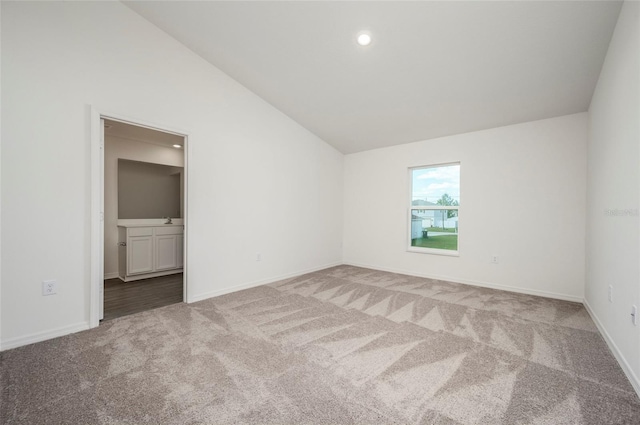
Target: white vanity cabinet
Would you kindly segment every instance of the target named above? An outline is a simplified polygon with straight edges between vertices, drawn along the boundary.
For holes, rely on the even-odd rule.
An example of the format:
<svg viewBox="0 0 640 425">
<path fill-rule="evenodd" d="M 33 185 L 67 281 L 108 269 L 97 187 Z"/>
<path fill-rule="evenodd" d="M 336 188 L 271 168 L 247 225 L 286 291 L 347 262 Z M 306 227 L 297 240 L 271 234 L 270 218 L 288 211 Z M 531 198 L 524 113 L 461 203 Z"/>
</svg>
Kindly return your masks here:
<svg viewBox="0 0 640 425">
<path fill-rule="evenodd" d="M 142 226 L 119 226 L 119 278 L 125 282 L 142 279 L 178 273 L 183 272 L 183 247 L 184 229 L 182 225 Z"/>
<path fill-rule="evenodd" d="M 151 273 L 154 271 L 153 246 L 153 228 L 128 228 L 125 241 L 126 245 L 126 275 L 132 275 L 146 273 Z"/>
</svg>

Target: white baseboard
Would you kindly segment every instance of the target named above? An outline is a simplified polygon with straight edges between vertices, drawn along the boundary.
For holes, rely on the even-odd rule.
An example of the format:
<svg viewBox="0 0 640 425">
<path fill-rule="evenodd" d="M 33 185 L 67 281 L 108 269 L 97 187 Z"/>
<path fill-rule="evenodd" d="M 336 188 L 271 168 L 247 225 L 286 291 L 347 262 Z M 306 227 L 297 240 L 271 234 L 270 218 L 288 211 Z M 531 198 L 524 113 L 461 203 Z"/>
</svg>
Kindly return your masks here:
<svg viewBox="0 0 640 425">
<path fill-rule="evenodd" d="M 616 359 L 638 395 L 640 398 L 640 381 L 631 368 L 628 362 L 615 343 L 591 307 L 586 299 L 584 299 L 584 306 L 599 330 Z"/>
<path fill-rule="evenodd" d="M 346 261 L 342 264 L 378 270 L 407 275 L 427 278 L 446 281 L 460 283 L 467 285 L 489 288 L 530 295 L 581 303 L 583 302 L 583 298 L 571 295 L 523 288 L 516 287 L 475 280 L 462 279 L 454 277 L 415 272 L 392 268 L 388 268 Z"/>
<path fill-rule="evenodd" d="M 242 290 L 275 282 L 289 278 L 337 266 L 342 265 L 342 262 L 336 262 L 305 270 L 288 273 L 287 274 L 269 278 L 251 282 L 231 287 L 192 296 L 187 301 L 187 303 L 191 303 L 219 296 Z"/>
<path fill-rule="evenodd" d="M 89 329 L 89 322 L 83 322 L 74 324 L 23 336 L 8 339 L 0 341 L 0 351 L 7 350 L 30 344 L 47 340 L 85 330 Z"/>
<path fill-rule="evenodd" d="M 104 280 L 116 278 L 120 277 L 118 272 L 112 272 L 110 273 L 105 273 L 104 276 Z"/>
<path fill-rule="evenodd" d="M 8 350 L 14 348 L 35 343 L 78 332 L 90 329 L 89 321 L 61 327 L 45 331 L 8 339 L 4 340 L 0 340 L 0 351 Z M 263 285 L 285 279 L 317 271 L 336 266 L 341 265 L 341 261 L 305 270 L 293 272 L 287 274 L 248 283 L 216 291 L 209 292 L 192 297 L 186 302 L 190 303 L 257 286 Z"/>
</svg>

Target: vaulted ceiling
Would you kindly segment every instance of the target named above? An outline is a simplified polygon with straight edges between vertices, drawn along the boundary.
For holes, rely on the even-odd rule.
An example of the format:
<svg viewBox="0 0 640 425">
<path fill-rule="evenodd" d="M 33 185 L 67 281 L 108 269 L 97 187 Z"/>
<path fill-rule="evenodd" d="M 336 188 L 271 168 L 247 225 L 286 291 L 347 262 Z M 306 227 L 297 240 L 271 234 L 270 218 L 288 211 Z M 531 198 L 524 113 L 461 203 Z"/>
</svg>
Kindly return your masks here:
<svg viewBox="0 0 640 425">
<path fill-rule="evenodd" d="M 622 3 L 613 1 L 510 1 L 340 2 L 326 1 L 308 2 L 126 1 L 126 5 L 342 152 L 349 153 L 449 135 L 587 111 Z M 365 30 L 373 37 L 370 46 L 357 45 L 356 36 Z"/>
</svg>

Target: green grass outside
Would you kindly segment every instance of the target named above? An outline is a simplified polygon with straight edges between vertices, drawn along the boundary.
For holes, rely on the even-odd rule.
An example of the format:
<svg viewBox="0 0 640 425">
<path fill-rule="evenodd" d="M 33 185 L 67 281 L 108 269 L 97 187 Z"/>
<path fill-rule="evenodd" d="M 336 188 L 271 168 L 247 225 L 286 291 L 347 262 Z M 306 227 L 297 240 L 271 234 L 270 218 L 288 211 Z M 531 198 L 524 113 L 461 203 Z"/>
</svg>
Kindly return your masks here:
<svg viewBox="0 0 640 425">
<path fill-rule="evenodd" d="M 457 243 L 458 239 L 457 235 L 443 235 L 439 236 L 431 236 L 428 238 L 423 238 L 413 239 L 411 243 L 412 246 L 436 249 L 457 250 Z"/>
<path fill-rule="evenodd" d="M 440 227 L 429 227 L 425 229 L 429 231 L 440 232 L 444 232 L 455 233 L 456 229 L 454 228 L 446 228 L 444 229 Z"/>
</svg>

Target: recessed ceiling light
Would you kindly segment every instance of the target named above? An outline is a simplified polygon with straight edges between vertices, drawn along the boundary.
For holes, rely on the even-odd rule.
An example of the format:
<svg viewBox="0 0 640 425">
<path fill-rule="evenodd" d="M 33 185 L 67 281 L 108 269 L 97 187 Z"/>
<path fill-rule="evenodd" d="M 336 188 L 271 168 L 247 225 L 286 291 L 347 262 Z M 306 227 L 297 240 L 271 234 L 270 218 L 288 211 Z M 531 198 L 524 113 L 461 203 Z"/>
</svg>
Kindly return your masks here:
<svg viewBox="0 0 640 425">
<path fill-rule="evenodd" d="M 180 148 L 183 146 L 179 144 L 174 144 L 173 147 L 176 148 Z"/>
<path fill-rule="evenodd" d="M 357 40 L 358 44 L 362 46 L 366 46 L 370 44 L 371 42 L 371 37 L 369 34 L 365 33 L 360 33 L 362 34 L 358 35 Z"/>
</svg>

